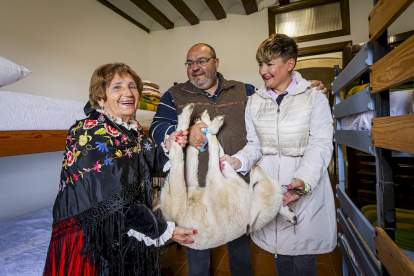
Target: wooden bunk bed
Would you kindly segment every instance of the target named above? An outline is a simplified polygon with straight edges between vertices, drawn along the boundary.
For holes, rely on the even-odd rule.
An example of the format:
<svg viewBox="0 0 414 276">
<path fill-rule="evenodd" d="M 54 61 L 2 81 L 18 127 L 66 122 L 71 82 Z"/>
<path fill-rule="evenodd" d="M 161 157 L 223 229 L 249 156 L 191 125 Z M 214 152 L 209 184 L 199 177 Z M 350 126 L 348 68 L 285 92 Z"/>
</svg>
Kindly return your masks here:
<svg viewBox="0 0 414 276">
<path fill-rule="evenodd" d="M 0 131 L 0 157 L 40 153 L 59 151 L 64 152 L 68 130 L 25 130 L 23 131 Z M 144 129 L 144 134 L 149 135 L 149 129 Z"/>
<path fill-rule="evenodd" d="M 411 139 L 414 135 L 414 114 L 390 117 L 390 101 L 389 88 L 414 80 L 414 36 L 410 37 L 400 45 L 388 54 L 388 44 L 387 29 L 404 10 L 411 4 L 414 0 L 374 0 L 375 5 L 369 16 L 369 42 L 363 47 L 349 64 L 339 74 L 339 68 L 335 68 L 335 79 L 332 85 L 332 92 L 335 96 L 336 102 L 333 113 L 335 119 L 339 119 L 352 114 L 373 110 L 372 130 L 341 130 L 341 120 L 337 120 L 337 128 L 335 132 L 335 141 L 338 146 L 339 183 L 337 187 L 337 196 L 341 205 L 337 212 L 341 231 L 338 235 L 338 243 L 343 256 L 343 275 L 414 275 L 414 264 L 400 249 L 395 243 L 396 215 L 394 196 L 394 183 L 391 162 L 392 151 L 399 151 L 414 155 L 414 144 Z M 378 227 L 373 227 L 345 192 L 345 181 L 343 151 L 344 146 L 359 150 L 375 157 L 376 173 L 376 195 Z M 370 86 L 349 98 L 341 101 L 340 91 L 369 69 Z"/>
</svg>

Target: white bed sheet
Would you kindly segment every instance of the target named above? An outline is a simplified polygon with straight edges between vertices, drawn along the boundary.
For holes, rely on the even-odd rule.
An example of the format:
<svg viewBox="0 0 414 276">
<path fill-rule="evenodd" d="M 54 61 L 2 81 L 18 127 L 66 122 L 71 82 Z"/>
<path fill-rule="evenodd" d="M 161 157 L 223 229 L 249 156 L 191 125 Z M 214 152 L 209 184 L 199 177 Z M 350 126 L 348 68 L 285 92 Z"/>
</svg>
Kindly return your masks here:
<svg viewBox="0 0 414 276">
<path fill-rule="evenodd" d="M 74 101 L 35 95 L 0 90 L 0 131 L 36 130 L 68 130 L 77 120 L 85 118 L 84 110 L 85 102 Z M 144 129 L 148 129 L 152 121 L 155 112 L 142 110 L 137 110 L 136 117 Z"/>
<path fill-rule="evenodd" d="M 390 92 L 390 115 L 395 116 L 409 114 L 414 114 L 413 90 L 403 90 L 405 91 Z M 347 116 L 341 119 L 341 128 L 344 130 L 369 130 L 372 128 L 371 123 L 372 118 L 374 118 L 374 111 L 369 111 Z"/>
<path fill-rule="evenodd" d="M 42 275 L 52 230 L 52 205 L 44 208 L 25 214 L 14 219 L 0 224 L 0 275 L 5 276 L 19 276 L 23 275 L 27 276 Z"/>
</svg>

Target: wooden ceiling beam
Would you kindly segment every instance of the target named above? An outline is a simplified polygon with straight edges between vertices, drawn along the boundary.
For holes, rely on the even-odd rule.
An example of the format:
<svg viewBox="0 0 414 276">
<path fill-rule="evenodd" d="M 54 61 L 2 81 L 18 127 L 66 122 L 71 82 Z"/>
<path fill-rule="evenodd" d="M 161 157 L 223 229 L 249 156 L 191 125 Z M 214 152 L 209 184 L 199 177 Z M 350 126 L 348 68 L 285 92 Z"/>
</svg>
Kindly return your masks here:
<svg viewBox="0 0 414 276">
<path fill-rule="evenodd" d="M 226 18 L 226 13 L 219 0 L 204 0 L 207 5 L 213 13 L 217 20 L 220 20 Z"/>
<path fill-rule="evenodd" d="M 146 27 L 128 15 L 124 12 L 119 9 L 106 0 L 96 0 L 99 2 L 116 13 L 124 18 L 130 22 L 148 33 L 150 33 L 150 30 Z"/>
<path fill-rule="evenodd" d="M 169 3 L 186 19 L 191 25 L 195 25 L 200 23 L 200 21 L 199 19 L 186 4 L 183 0 L 168 0 Z"/>
<path fill-rule="evenodd" d="M 166 16 L 147 0 L 131 0 L 132 4 L 133 3 L 137 6 L 148 15 L 156 21 L 166 29 L 170 29 L 174 28 L 174 23 L 169 20 Z"/>
<path fill-rule="evenodd" d="M 247 16 L 248 15 L 257 12 L 258 12 L 258 5 L 256 0 L 242 0 L 242 3 L 244 7 Z"/>
</svg>

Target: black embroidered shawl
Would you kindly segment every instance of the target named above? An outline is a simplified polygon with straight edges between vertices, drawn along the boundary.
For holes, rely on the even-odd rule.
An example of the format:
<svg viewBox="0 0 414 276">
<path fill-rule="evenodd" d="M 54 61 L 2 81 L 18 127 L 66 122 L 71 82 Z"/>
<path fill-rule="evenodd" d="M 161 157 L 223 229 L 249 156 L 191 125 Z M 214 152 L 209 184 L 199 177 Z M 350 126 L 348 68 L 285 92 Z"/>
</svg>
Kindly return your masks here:
<svg viewBox="0 0 414 276">
<path fill-rule="evenodd" d="M 83 237 L 82 255 L 89 258 L 93 266 L 97 268 L 98 275 L 159 275 L 159 251 L 156 246 L 147 247 L 144 243 L 126 235 L 129 229 L 133 229 L 153 239 L 160 237 L 167 228 L 167 223 L 159 219 L 151 212 L 152 200 L 152 187 L 151 172 L 160 169 L 168 159 L 163 152 L 162 147 L 156 147 L 149 137 L 145 136 L 140 125 L 136 131 L 115 123 L 107 117 L 92 109 L 88 103 L 85 107 L 85 113 L 88 117 L 75 123 L 69 130 L 62 168 L 59 191 L 53 209 L 54 229 L 45 268 L 45 273 L 51 270 L 51 266 L 60 267 L 60 253 L 70 257 L 69 247 L 63 244 L 73 242 L 61 229 L 62 225 L 69 226 L 68 222 L 75 222 L 77 227 L 82 231 Z M 50 254 L 54 254 L 56 258 L 51 258 Z"/>
</svg>

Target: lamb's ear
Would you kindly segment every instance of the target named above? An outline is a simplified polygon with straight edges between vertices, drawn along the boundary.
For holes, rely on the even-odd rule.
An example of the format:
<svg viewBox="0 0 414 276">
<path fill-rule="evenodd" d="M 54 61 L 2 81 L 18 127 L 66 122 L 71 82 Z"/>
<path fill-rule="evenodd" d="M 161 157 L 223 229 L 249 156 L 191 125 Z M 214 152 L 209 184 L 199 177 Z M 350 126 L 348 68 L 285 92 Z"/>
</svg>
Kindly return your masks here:
<svg viewBox="0 0 414 276">
<path fill-rule="evenodd" d="M 260 208 L 255 208 L 255 206 L 252 206 L 250 212 L 250 217 L 249 226 L 250 230 L 254 229 L 254 226 L 260 213 Z"/>
<path fill-rule="evenodd" d="M 250 234 L 250 225 L 247 225 L 246 228 L 246 235 L 249 236 Z"/>
</svg>

